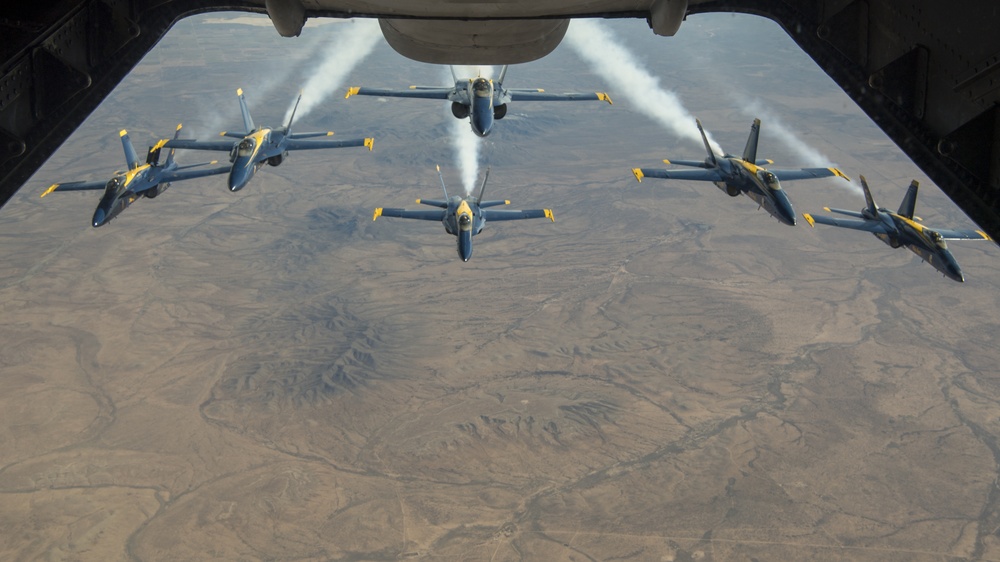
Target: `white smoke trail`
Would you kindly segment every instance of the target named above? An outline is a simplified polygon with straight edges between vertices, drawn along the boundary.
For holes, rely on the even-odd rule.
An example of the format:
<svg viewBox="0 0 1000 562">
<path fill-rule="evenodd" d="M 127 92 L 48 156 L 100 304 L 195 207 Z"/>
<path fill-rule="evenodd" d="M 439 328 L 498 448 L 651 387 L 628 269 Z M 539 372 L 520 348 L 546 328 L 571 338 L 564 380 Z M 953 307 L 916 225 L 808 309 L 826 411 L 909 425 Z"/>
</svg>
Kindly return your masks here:
<svg viewBox="0 0 1000 562">
<path fill-rule="evenodd" d="M 450 105 L 446 110 L 446 119 L 451 120 L 451 139 L 455 154 L 454 161 L 456 166 L 460 169 L 462 182 L 466 195 L 471 195 L 477 182 L 479 163 L 479 156 L 482 139 L 475 134 L 467 120 L 455 119 L 451 112 Z M 452 76 L 452 72 L 445 67 L 444 76 L 448 86 L 453 86 L 455 78 L 459 80 L 480 76 L 488 78 L 492 76 L 493 67 L 459 66 L 453 66 L 455 77 Z"/>
<path fill-rule="evenodd" d="M 763 106 L 759 100 L 751 100 L 744 103 L 743 111 L 762 120 L 761 135 L 775 138 L 784 145 L 807 167 L 825 167 L 836 166 L 829 158 L 802 140 L 783 124 L 781 120 Z M 861 188 L 854 184 L 837 180 L 836 185 L 858 194 L 863 194 Z"/>
<path fill-rule="evenodd" d="M 603 76 L 608 83 L 622 85 L 624 89 L 615 93 L 631 101 L 635 108 L 657 121 L 673 133 L 701 144 L 702 140 L 695 123 L 695 119 L 685 108 L 676 94 L 660 87 L 659 80 L 640 66 L 635 55 L 622 45 L 616 36 L 603 24 L 595 20 L 577 19 L 572 21 L 566 35 L 567 43 L 597 72 Z M 719 155 L 725 154 L 720 146 L 709 137 L 711 148 Z"/>
<path fill-rule="evenodd" d="M 332 94 L 341 88 L 345 79 L 352 69 L 371 52 L 382 35 L 377 21 L 373 19 L 360 19 L 330 27 L 337 33 L 321 55 L 322 61 L 309 78 L 303 88 L 302 100 L 296 113 L 296 120 L 307 115 Z M 284 115 L 283 124 L 288 122 L 294 105 L 294 100 Z"/>
</svg>

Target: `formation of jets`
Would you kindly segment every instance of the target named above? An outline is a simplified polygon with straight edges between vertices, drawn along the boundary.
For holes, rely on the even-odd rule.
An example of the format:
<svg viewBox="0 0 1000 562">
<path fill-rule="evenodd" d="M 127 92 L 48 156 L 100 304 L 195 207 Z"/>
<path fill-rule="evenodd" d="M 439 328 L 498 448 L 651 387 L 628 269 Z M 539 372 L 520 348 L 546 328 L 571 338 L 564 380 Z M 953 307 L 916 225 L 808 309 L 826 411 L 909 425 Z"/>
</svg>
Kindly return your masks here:
<svg viewBox="0 0 1000 562">
<path fill-rule="evenodd" d="M 293 133 L 290 128 L 302 96 L 297 97 L 287 123 L 281 128 L 255 126 L 241 89 L 237 90 L 245 130 L 219 133 L 225 140 L 180 139 L 180 124 L 173 138 L 161 140 L 149 148 L 145 164 L 141 163 L 124 129 L 120 132 L 128 169 L 116 172 L 109 181 L 82 181 L 52 184 L 41 196 L 57 191 L 106 190 L 91 220 L 94 227 L 105 225 L 140 197 L 155 198 L 173 182 L 228 172 L 228 188 L 234 192 L 241 190 L 264 164 L 280 166 L 290 151 L 350 147 L 373 147 L 373 138 L 315 140 L 334 135 L 330 131 Z M 695 121 L 708 155 L 704 160 L 664 160 L 665 164 L 682 166 L 690 169 L 635 168 L 631 170 L 638 182 L 647 177 L 678 180 L 711 182 L 731 197 L 746 195 L 782 224 L 796 225 L 795 211 L 780 182 L 831 177 L 851 180 L 836 167 L 774 170 L 763 167 L 774 162 L 757 157 L 761 120 L 754 119 L 742 156 L 716 154 L 700 121 Z M 914 179 L 897 213 L 876 206 L 864 176 L 860 177 L 867 204 L 860 212 L 826 208 L 851 219 L 803 214 L 809 225 L 823 224 L 871 232 L 893 248 L 906 247 L 954 281 L 964 282 L 964 276 L 944 240 L 991 240 L 983 231 L 932 229 L 919 224 L 920 218 L 913 216 L 918 184 Z M 468 119 L 472 130 L 481 138 L 491 133 L 495 121 L 503 119 L 512 101 L 612 100 L 605 92 L 549 94 L 540 89 L 508 89 L 503 86 L 508 67 L 503 66 L 496 81 L 481 76 L 465 79 L 455 78 L 454 88 L 410 86 L 407 90 L 350 87 L 345 97 L 360 95 L 448 100 L 455 118 Z M 381 216 L 442 222 L 447 233 L 456 236 L 459 257 L 466 262 L 472 257 L 472 237 L 481 232 L 487 222 L 555 217 L 550 209 L 498 210 L 490 208 L 509 204 L 508 200 L 483 200 L 489 172 L 488 168 L 478 196 L 449 196 L 441 170 L 437 168 L 445 199 L 418 199 L 416 203 L 437 208 L 433 210 L 410 210 L 399 208 L 375 208 L 373 220 Z M 174 158 L 176 149 L 228 151 L 230 166 L 207 168 L 217 161 L 179 167 Z M 164 164 L 158 161 L 163 148 L 170 149 Z"/>
</svg>

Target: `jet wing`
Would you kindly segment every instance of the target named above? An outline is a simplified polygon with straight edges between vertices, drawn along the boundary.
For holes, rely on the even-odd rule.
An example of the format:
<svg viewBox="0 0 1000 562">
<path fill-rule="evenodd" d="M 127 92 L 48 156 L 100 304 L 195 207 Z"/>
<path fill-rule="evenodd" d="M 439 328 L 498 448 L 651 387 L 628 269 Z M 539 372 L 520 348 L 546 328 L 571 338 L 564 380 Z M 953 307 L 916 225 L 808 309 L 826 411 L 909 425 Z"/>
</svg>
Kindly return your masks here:
<svg viewBox="0 0 1000 562">
<path fill-rule="evenodd" d="M 850 182 L 850 179 L 837 168 L 806 168 L 797 170 L 779 170 L 767 169 L 781 181 L 819 178 L 835 176 L 840 177 Z"/>
<path fill-rule="evenodd" d="M 186 166 L 182 169 L 177 169 L 163 172 L 160 177 L 161 182 L 179 181 L 184 180 L 231 172 L 231 166 L 226 166 L 203 169 L 190 169 L 199 166 L 215 163 L 215 162 Z"/>
<path fill-rule="evenodd" d="M 824 207 L 825 211 L 832 212 L 842 214 L 853 217 L 858 218 L 862 218 L 863 216 L 861 212 L 852 210 L 834 208 Z"/>
<path fill-rule="evenodd" d="M 355 95 L 397 97 L 435 99 L 447 100 L 451 94 L 455 91 L 454 88 L 434 88 L 412 87 L 406 90 L 400 90 L 358 87 L 352 87 L 348 89 L 345 99 Z"/>
<path fill-rule="evenodd" d="M 803 216 L 809 222 L 810 226 L 814 226 L 814 223 L 817 223 L 863 231 L 874 233 L 888 234 L 889 233 L 886 227 L 881 221 L 848 219 L 843 219 L 819 215 L 820 216 L 814 216 L 804 212 Z"/>
<path fill-rule="evenodd" d="M 975 230 L 965 230 L 935 229 L 945 240 L 992 240 L 988 235 L 981 231 Z"/>
<path fill-rule="evenodd" d="M 443 210 L 438 211 L 408 210 L 397 208 L 376 208 L 374 213 L 373 220 L 377 219 L 380 216 L 404 218 L 421 220 L 436 221 L 442 221 L 447 211 Z"/>
<path fill-rule="evenodd" d="M 107 180 L 103 181 L 90 181 L 86 182 L 82 181 L 63 183 L 62 184 L 56 183 L 47 188 L 39 197 L 44 197 L 54 191 L 73 191 L 96 190 L 102 190 L 106 188 Z"/>
<path fill-rule="evenodd" d="M 511 97 L 511 101 L 560 101 L 593 100 L 606 101 L 610 104 L 614 103 L 607 94 L 602 92 L 584 93 L 569 93 L 555 94 L 547 93 L 540 89 L 531 90 L 527 89 L 508 89 L 507 92 Z"/>
<path fill-rule="evenodd" d="M 679 170 L 636 168 L 632 170 L 638 182 L 641 182 L 643 177 L 649 177 L 667 179 L 675 179 L 699 181 L 724 181 L 717 169 Z"/>
<path fill-rule="evenodd" d="M 361 138 L 357 139 L 337 140 L 306 140 L 290 139 L 286 141 L 286 150 L 292 150 L 320 149 L 365 146 L 371 150 L 373 146 L 373 138 Z"/>
<path fill-rule="evenodd" d="M 481 210 L 481 215 L 484 220 L 489 221 L 501 221 L 540 218 L 548 218 L 554 222 L 554 217 L 550 209 L 535 209 L 533 210 Z"/>
<path fill-rule="evenodd" d="M 236 142 L 232 140 L 224 140 L 202 141 L 191 139 L 173 139 L 168 141 L 164 146 L 168 148 L 190 149 L 201 150 L 231 151 Z"/>
</svg>

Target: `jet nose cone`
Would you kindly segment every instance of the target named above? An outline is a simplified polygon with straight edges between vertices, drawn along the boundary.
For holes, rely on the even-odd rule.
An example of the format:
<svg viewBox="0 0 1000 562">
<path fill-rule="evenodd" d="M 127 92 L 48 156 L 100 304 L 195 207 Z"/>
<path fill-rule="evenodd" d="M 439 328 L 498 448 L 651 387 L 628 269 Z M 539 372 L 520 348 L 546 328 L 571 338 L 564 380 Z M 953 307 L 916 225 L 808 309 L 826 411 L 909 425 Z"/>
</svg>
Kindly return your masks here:
<svg viewBox="0 0 1000 562">
<path fill-rule="evenodd" d="M 458 252 L 463 262 L 468 262 L 472 255 L 472 236 L 471 231 L 466 230 L 459 233 L 459 237 Z"/>
<path fill-rule="evenodd" d="M 242 177 L 238 174 L 234 173 L 230 175 L 228 181 L 228 187 L 231 192 L 236 192 L 240 190 L 245 186 L 246 182 L 245 178 Z"/>
<path fill-rule="evenodd" d="M 964 282 L 964 274 L 958 266 L 954 265 L 953 267 L 949 267 L 947 272 L 948 277 L 958 282 Z"/>
<path fill-rule="evenodd" d="M 782 191 L 780 191 L 775 193 L 775 200 L 778 220 L 786 225 L 795 226 L 796 224 L 796 220 L 795 213 L 790 201 Z"/>
<path fill-rule="evenodd" d="M 106 212 L 101 208 L 97 208 L 93 216 L 92 226 L 97 227 L 102 226 L 106 221 Z"/>
</svg>

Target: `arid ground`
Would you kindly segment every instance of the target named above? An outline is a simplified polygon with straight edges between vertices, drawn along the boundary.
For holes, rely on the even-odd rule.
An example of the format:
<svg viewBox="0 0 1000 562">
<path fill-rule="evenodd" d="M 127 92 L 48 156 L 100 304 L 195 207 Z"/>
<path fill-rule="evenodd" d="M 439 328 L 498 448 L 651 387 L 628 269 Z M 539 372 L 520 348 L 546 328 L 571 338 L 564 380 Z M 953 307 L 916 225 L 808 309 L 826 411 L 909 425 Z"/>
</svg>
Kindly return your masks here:
<svg viewBox="0 0 1000 562">
<path fill-rule="evenodd" d="M 414 198 L 440 197 L 435 163 L 455 193 L 462 189 L 450 139 L 453 118 L 442 101 L 342 98 L 348 84 L 387 87 L 442 83 L 441 68 L 407 61 L 381 42 L 322 107 L 295 124 L 298 130 L 334 129 L 338 137 L 375 136 L 375 148 L 293 153 L 280 167 L 265 167 L 243 191 L 230 194 L 221 175 L 177 184 L 155 200 L 140 200 L 107 227 L 88 226 L 99 192 L 38 195 L 51 182 L 103 178 L 125 165 L 117 132 L 126 127 L 140 148 L 173 131 L 177 121 L 199 139 L 241 127 L 235 89 L 243 87 L 257 124 L 276 125 L 341 22 L 308 28 L 299 39 L 286 39 L 248 16 L 213 14 L 182 21 L 0 213 L 0 558 L 7 560 L 508 560 L 901 561 L 1000 560 L 1000 352 L 997 348 L 1000 248 L 991 243 L 951 243 L 968 281 L 952 283 L 906 250 L 893 250 L 866 233 L 781 225 L 744 196 L 732 199 L 710 184 L 632 178 L 629 168 L 659 166 L 663 158 L 702 159 L 702 146 L 665 130 L 619 93 L 635 85 L 605 83 L 565 45 L 541 61 L 510 68 L 507 86 L 609 92 L 616 103 L 516 103 L 483 144 L 481 163 L 492 167 L 488 196 L 512 200 L 511 208 L 553 208 L 556 219 L 488 224 L 466 264 L 439 223 L 370 218 L 375 206 L 415 207 Z M 775 133 L 774 119 L 853 178 L 865 174 L 880 204 L 895 209 L 911 179 L 922 181 L 917 211 L 929 226 L 966 228 L 974 226 L 774 24 L 751 16 L 691 16 L 675 38 L 655 38 L 642 21 L 607 23 L 730 153 L 741 154 L 754 115 L 763 118 L 760 154 L 781 167 L 807 166 Z M 853 185 L 835 178 L 784 185 L 799 213 L 864 206 Z M 184 164 L 224 155 L 188 151 L 177 155 Z"/>
</svg>

